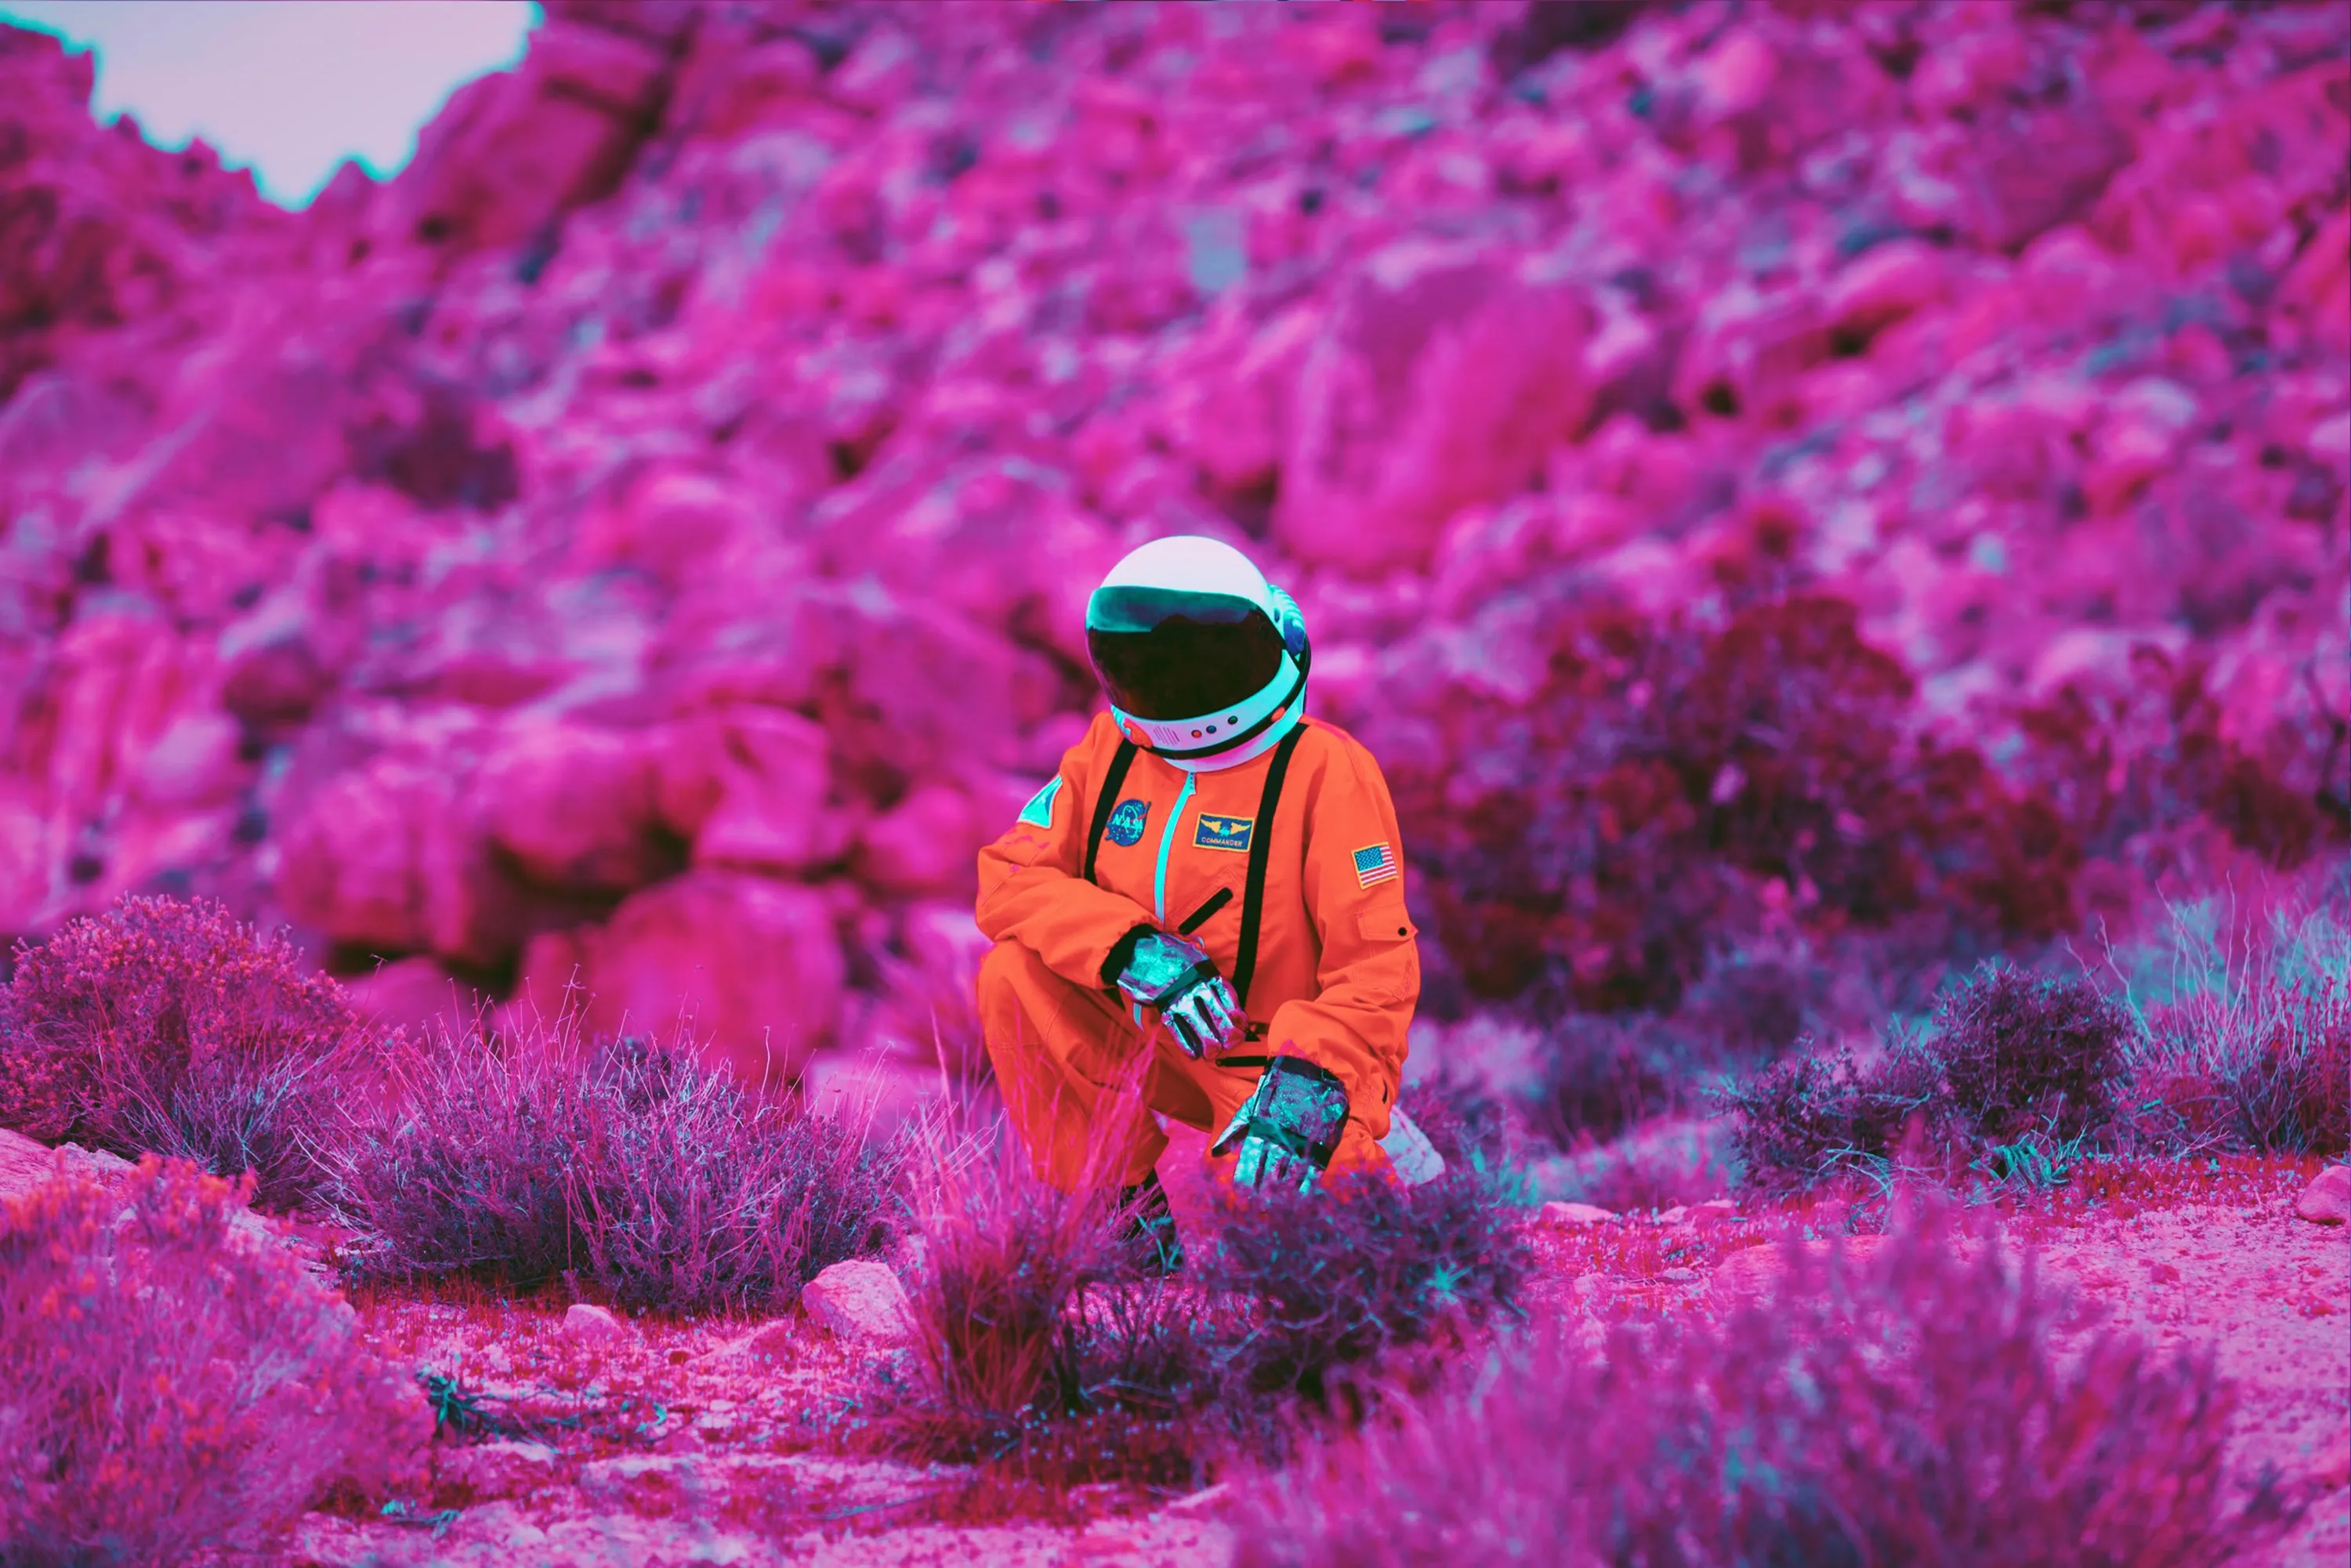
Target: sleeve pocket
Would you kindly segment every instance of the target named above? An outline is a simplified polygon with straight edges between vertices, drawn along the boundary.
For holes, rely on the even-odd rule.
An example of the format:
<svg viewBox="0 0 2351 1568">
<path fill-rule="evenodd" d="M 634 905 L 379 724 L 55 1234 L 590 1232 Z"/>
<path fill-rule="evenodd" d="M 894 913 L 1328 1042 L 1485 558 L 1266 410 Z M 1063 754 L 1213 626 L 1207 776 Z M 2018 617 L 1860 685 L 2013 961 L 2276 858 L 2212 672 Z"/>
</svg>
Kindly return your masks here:
<svg viewBox="0 0 2351 1568">
<path fill-rule="evenodd" d="M 1406 912 L 1401 906 L 1365 912 L 1357 918 L 1358 937 L 1367 942 L 1393 942 L 1416 936 L 1416 929 Z"/>
</svg>

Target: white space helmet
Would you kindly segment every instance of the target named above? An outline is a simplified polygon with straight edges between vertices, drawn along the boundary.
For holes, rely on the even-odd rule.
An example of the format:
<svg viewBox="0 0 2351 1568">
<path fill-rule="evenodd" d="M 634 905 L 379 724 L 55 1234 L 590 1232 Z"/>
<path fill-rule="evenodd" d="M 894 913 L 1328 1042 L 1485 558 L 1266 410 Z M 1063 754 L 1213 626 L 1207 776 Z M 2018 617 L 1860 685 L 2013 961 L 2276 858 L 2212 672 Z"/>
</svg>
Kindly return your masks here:
<svg viewBox="0 0 2351 1568">
<path fill-rule="evenodd" d="M 1149 542 L 1123 558 L 1091 597 L 1087 612 L 1088 649 L 1121 729 L 1129 738 L 1182 769 L 1216 771 L 1248 761 L 1276 746 L 1302 716 L 1310 651 L 1302 616 L 1289 594 L 1270 584 L 1243 553 L 1214 538 L 1177 535 Z"/>
</svg>

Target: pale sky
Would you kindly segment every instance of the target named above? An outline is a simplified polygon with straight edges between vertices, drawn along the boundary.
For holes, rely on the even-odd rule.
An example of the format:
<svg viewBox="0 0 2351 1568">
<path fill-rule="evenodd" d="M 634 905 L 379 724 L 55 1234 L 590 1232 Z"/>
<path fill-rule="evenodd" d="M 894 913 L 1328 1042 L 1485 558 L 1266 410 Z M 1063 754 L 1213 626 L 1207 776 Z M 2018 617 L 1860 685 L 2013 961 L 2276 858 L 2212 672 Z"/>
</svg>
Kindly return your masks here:
<svg viewBox="0 0 2351 1568">
<path fill-rule="evenodd" d="M 381 179 L 397 172 L 413 153 L 417 132 L 458 85 L 517 61 L 539 8 L 527 0 L 0 0 L 0 18 L 37 27 L 98 52 L 94 111 L 102 121 L 131 112 L 151 142 L 177 151 L 200 135 L 232 166 L 251 167 L 265 195 L 290 208 L 305 205 L 349 157 Z"/>
</svg>

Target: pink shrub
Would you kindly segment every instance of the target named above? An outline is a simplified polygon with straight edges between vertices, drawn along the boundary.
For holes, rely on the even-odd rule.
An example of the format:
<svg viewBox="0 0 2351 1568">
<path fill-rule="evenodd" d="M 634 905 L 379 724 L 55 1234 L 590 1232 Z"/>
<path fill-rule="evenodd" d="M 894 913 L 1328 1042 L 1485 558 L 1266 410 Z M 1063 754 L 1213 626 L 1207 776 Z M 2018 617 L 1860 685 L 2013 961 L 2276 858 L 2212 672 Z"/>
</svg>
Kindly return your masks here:
<svg viewBox="0 0 2351 1568">
<path fill-rule="evenodd" d="M 392 1061 L 392 1092 L 382 1103 L 360 1102 L 322 1135 L 331 1150 L 326 1202 L 354 1232 L 352 1267 L 375 1278 L 474 1275 L 528 1290 L 568 1276 L 594 1281 L 621 1306 L 676 1312 L 770 1308 L 828 1264 L 878 1249 L 892 1234 L 901 1201 L 899 1149 L 872 1141 L 861 1123 L 784 1107 L 684 1051 L 636 1039 L 582 1042 L 568 1024 L 503 1036 L 478 1020 L 465 1030 L 436 1029 L 419 1043 L 402 1041 Z"/>
<path fill-rule="evenodd" d="M 1907 1563 L 2059 1563 L 2122 1565 L 2218 1564 L 2266 1540 L 2293 1512 L 2265 1475 L 2236 1499 L 2222 1462 L 2231 1396 L 2206 1354 L 2159 1355 L 2131 1336 L 2095 1330 L 2069 1346 L 2063 1303 L 2022 1265 L 1988 1248 L 1956 1247 L 1934 1224 L 1896 1239 L 1860 1267 L 1790 1254 L 1776 1298 L 1740 1307 L 1719 1322 L 1617 1328 L 1599 1357 L 1558 1333 L 1504 1344 L 1447 1393 L 1413 1401 L 1257 1486 L 1239 1534 L 1244 1565 L 1381 1565 L 1447 1562 Z"/>
<path fill-rule="evenodd" d="M 2334 866 L 2244 902 L 2210 900 L 2173 906 L 2154 941 L 2109 952 L 2108 959 L 2144 1024 L 2131 1043 L 2122 1112 L 2126 1135 L 2136 1149 L 2176 1156 L 2227 1149 L 2279 1154 L 2337 1154 L 2351 1146 L 2351 926 L 2346 925 L 2344 871 Z"/>
<path fill-rule="evenodd" d="M 1863 1063 L 1851 1054 L 1791 1056 L 1726 1087 L 1720 1097 L 1736 1114 L 1733 1136 L 1748 1182 L 1767 1191 L 1803 1188 L 1836 1176 L 1883 1176 L 1896 1161 L 1953 1176 L 1969 1169 L 1994 1182 L 2062 1180 L 2063 1167 L 2092 1140 L 2116 1141 L 2116 1103 L 2137 1031 L 2129 1012 L 2086 978 L 2035 977 L 2000 964 L 1986 964 L 1945 995 L 1936 1009 L 1934 1031 L 1920 1037 L 1896 1032 L 1883 1057 Z"/>
<path fill-rule="evenodd" d="M 310 969 L 286 942 L 258 934 L 211 902 L 132 896 L 102 914 L 74 920 L 42 946 L 20 947 L 0 1030 L 0 1119 L 46 1139 L 73 1138 L 130 1156 L 150 1152 L 188 1159 L 221 1176 L 253 1175 L 263 1201 L 289 1206 L 312 1191 L 318 1175 L 306 1141 L 344 1093 L 343 1072 L 356 1054 L 360 1028 L 340 986 Z"/>
<path fill-rule="evenodd" d="M 1953 946 L 2042 939 L 2072 926 L 2078 847 L 2039 796 L 2010 789 L 1977 752 L 1916 737 L 1916 683 L 1899 661 L 1863 638 L 1855 605 L 1825 592 L 1736 586 L 1695 609 L 1654 620 L 1562 577 L 1530 584 L 1503 608 L 1539 618 L 1529 658 L 1536 689 L 1503 697 L 1436 681 L 1405 690 L 1364 731 L 1386 746 L 1405 832 L 1425 874 L 1441 949 L 1472 994 L 1603 1009 L 1674 1010 L 1726 942 L 1754 930 L 1769 898 L 1808 929 L 1826 937 L 1925 914 L 1940 920 Z"/>
<path fill-rule="evenodd" d="M 2063 1138 L 2105 1130 L 2110 1122 L 2126 1050 L 2136 1030 L 2129 1014 L 2086 979 L 2078 977 L 2036 977 L 1996 963 L 1980 968 L 1938 1006 L 1932 1049 L 1954 1106 L 1976 1135 L 1992 1142 L 2043 1131 Z"/>
<path fill-rule="evenodd" d="M 1885 1170 L 1914 1124 L 1947 1134 L 1951 1119 L 1939 1063 L 1914 1040 L 1902 1037 L 1886 1057 L 1863 1065 L 1847 1051 L 1829 1055 L 1797 1053 L 1728 1087 L 1722 1097 L 1735 1115 L 1732 1138 L 1746 1185 L 1768 1192 L 1796 1191 L 1844 1176 L 1863 1176 Z"/>
<path fill-rule="evenodd" d="M 887 1400 L 880 1428 L 885 1444 L 931 1459 L 985 1460 L 1029 1479 L 1068 1482 L 1112 1478 L 1191 1486 L 1237 1451 L 1260 1459 L 1289 1446 L 1300 1413 L 1360 1415 L 1365 1374 L 1418 1348 L 1458 1346 L 1479 1327 L 1517 1312 L 1516 1295 L 1531 1263 L 1497 1177 L 1468 1157 L 1435 1182 L 1411 1188 L 1374 1176 L 1336 1181 L 1316 1194 L 1228 1195 L 1220 1203 L 1212 1241 L 1193 1237 L 1183 1277 L 1135 1278 L 1134 1251 L 1119 1237 L 1132 1217 L 1100 1188 L 1065 1195 L 1039 1180 L 1014 1149 L 991 1155 L 935 1160 L 919 1258 L 908 1287 L 915 1329 L 912 1383 Z"/>
<path fill-rule="evenodd" d="M 238 1189 L 181 1162 L 148 1160 L 120 1186 L 59 1177 L 0 1207 L 0 1560 L 14 1564 L 183 1562 L 202 1549 L 264 1550 L 335 1483 L 380 1484 L 430 1429 L 406 1381 L 360 1351 L 351 1310 L 310 1281 L 292 1254 L 235 1225 Z"/>
<path fill-rule="evenodd" d="M 1380 1175 L 1331 1179 L 1316 1192 L 1237 1196 L 1227 1200 L 1217 1250 L 1205 1270 L 1217 1287 L 1241 1297 L 1246 1330 L 1232 1360 L 1246 1387 L 1327 1404 L 1340 1380 L 1403 1346 L 1457 1343 L 1470 1331 L 1518 1314 L 1517 1294 L 1530 1268 L 1529 1254 L 1499 1176 L 1464 1160 L 1433 1181 L 1411 1188 Z"/>
<path fill-rule="evenodd" d="M 2313 977 L 2287 984 L 2272 983 L 2243 1003 L 2208 997 L 2153 1010 L 2150 1039 L 2137 1056 L 2137 1122 L 2154 1145 L 2179 1152 L 2213 1145 L 2262 1152 L 2340 1154 L 2351 1145 L 2351 983 L 2341 977 Z"/>
<path fill-rule="evenodd" d="M 1028 1479 L 1067 1484 L 1114 1477 L 1186 1488 L 1200 1480 L 1206 1425 L 1199 1416 L 1226 1389 L 1215 1316 L 1165 1280 L 1136 1280 L 1116 1237 L 1128 1217 L 1102 1187 L 1067 1195 L 1040 1181 L 1009 1144 L 992 1153 L 933 1147 L 918 1263 L 907 1282 L 914 1332 L 912 1380 L 883 1403 L 878 1435 L 883 1445 L 926 1458 L 987 1462 Z"/>
</svg>

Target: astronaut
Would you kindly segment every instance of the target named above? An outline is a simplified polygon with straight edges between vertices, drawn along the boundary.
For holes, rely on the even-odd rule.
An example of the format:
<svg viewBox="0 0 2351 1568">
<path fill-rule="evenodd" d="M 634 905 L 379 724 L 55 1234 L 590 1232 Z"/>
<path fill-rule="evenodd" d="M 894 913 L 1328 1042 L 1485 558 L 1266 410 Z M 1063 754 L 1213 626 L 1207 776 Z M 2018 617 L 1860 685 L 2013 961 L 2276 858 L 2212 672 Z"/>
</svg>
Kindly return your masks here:
<svg viewBox="0 0 2351 1568">
<path fill-rule="evenodd" d="M 1014 1130 L 1043 1179 L 1072 1191 L 1109 1155 L 1152 1263 L 1173 1270 L 1181 1260 L 1155 1167 L 1168 1141 L 1153 1113 L 1209 1134 L 1211 1176 L 1237 1188 L 1312 1187 L 1327 1172 L 1378 1170 L 1425 1180 L 1443 1164 L 1395 1106 L 1421 977 L 1395 813 L 1378 764 L 1352 736 L 1305 712 L 1311 651 L 1300 609 L 1238 549 L 1210 538 L 1175 536 L 1144 545 L 1119 561 L 1088 601 L 1086 641 L 1110 703 L 1007 832 L 980 852 L 977 923 L 994 945 L 977 977 L 984 1039 Z"/>
</svg>

